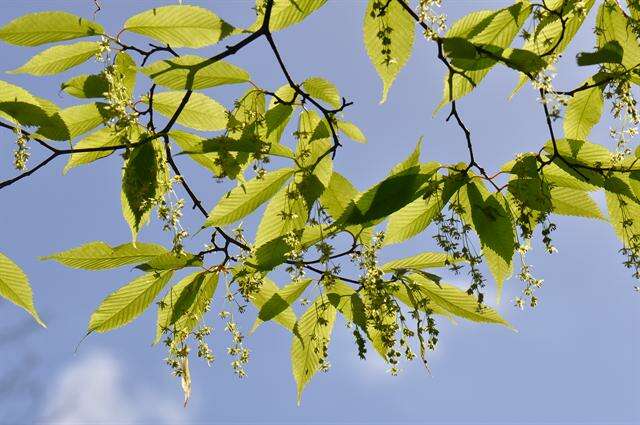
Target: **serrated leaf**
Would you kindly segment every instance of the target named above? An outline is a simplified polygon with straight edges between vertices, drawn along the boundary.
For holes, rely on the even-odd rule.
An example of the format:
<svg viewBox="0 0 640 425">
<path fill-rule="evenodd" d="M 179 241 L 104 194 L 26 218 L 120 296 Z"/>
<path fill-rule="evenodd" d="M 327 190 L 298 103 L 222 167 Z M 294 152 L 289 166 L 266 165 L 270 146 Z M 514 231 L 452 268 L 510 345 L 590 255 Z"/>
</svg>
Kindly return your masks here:
<svg viewBox="0 0 640 425">
<path fill-rule="evenodd" d="M 181 152 L 181 154 L 200 155 L 209 153 L 232 152 L 243 152 L 257 154 L 266 154 L 293 159 L 294 155 L 292 151 L 285 146 L 277 144 L 264 143 L 256 139 L 245 138 L 238 140 L 225 136 L 220 136 L 210 139 L 190 138 L 188 133 L 178 131 L 174 131 L 169 134 L 175 139 L 187 140 L 188 139 L 192 141 L 190 148 Z"/>
<path fill-rule="evenodd" d="M 156 335 L 153 343 L 157 345 L 165 331 L 170 329 L 177 340 L 184 340 L 203 318 L 206 307 L 212 299 L 218 284 L 218 274 L 205 271 L 192 273 L 181 280 L 170 289 L 165 296 L 158 304 Z"/>
<path fill-rule="evenodd" d="M 506 8 L 495 11 L 476 11 L 455 22 L 446 34 L 447 38 L 459 37 L 475 45 L 486 46 L 491 49 L 504 49 L 508 48 L 531 12 L 531 6 L 528 0 L 518 1 Z M 461 74 L 445 75 L 443 99 L 436 109 L 436 111 L 449 102 L 462 98 L 471 92 L 486 76 L 492 67 L 487 64 L 478 70 L 467 71 L 461 70 Z M 496 60 L 490 60 L 495 64 Z"/>
<path fill-rule="evenodd" d="M 40 318 L 35 308 L 33 298 L 32 290 L 27 277 L 20 267 L 5 255 L 0 252 L 0 296 L 8 300 L 28 312 L 41 326 L 46 327 Z"/>
<path fill-rule="evenodd" d="M 576 139 L 583 140 L 587 138 L 591 132 L 592 128 L 600 121 L 604 105 L 603 90 L 599 85 L 576 93 L 569 101 L 565 112 L 565 116 L 563 124 L 564 130 L 564 136 L 569 139 Z M 584 84 L 592 84 L 596 81 L 589 79 Z"/>
<path fill-rule="evenodd" d="M 260 312 L 263 307 L 280 289 L 274 282 L 267 277 L 264 277 L 257 293 L 253 294 L 251 301 Z M 293 309 L 289 306 L 273 318 L 273 320 L 288 330 L 292 332 L 297 319 L 296 315 Z M 256 319 L 250 332 L 253 333 L 262 322 L 260 319 Z"/>
<path fill-rule="evenodd" d="M 59 141 L 70 140 L 91 130 L 106 122 L 109 118 L 109 113 L 104 103 L 92 103 L 88 104 L 76 105 L 61 110 L 48 120 L 38 129 L 37 133 L 46 138 Z"/>
<path fill-rule="evenodd" d="M 139 231 L 149 219 L 153 205 L 151 201 L 156 199 L 163 194 L 162 192 L 166 183 L 167 175 L 166 164 L 164 160 L 164 151 L 161 146 L 156 146 L 152 141 L 135 147 L 131 152 L 129 158 L 125 164 L 122 182 L 121 200 L 123 215 L 131 230 L 133 240 L 135 243 Z"/>
<path fill-rule="evenodd" d="M 624 52 L 622 47 L 619 42 L 615 40 L 612 40 L 605 43 L 594 52 L 582 52 L 577 55 L 577 64 L 580 66 L 584 66 L 604 64 L 621 64 L 622 62 Z"/>
<path fill-rule="evenodd" d="M 20 67 L 8 72 L 12 74 L 28 74 L 36 76 L 41 76 L 52 75 L 60 73 L 85 62 L 96 55 L 100 51 L 100 47 L 99 43 L 93 42 L 80 42 L 69 45 L 54 46 L 34 56 L 26 63 Z"/>
<path fill-rule="evenodd" d="M 188 101 L 179 116 L 176 122 L 181 125 L 198 130 L 205 131 L 214 131 L 226 128 L 227 122 L 227 111 L 220 103 L 201 93 L 192 93 Z M 156 93 L 153 99 L 154 110 L 159 113 L 169 118 L 173 116 L 185 96 L 185 92 L 175 91 Z"/>
<path fill-rule="evenodd" d="M 269 25 L 270 31 L 278 31 L 301 22 L 307 17 L 325 4 L 327 0 L 274 0 Z M 262 25 L 264 18 L 264 3 L 260 0 L 256 0 L 256 8 L 259 12 L 255 22 L 250 26 L 249 31 L 257 31 Z"/>
<path fill-rule="evenodd" d="M 604 219 L 604 218 L 596 202 L 591 198 L 587 192 L 564 187 L 556 187 L 551 189 L 551 201 L 554 213 L 563 215 L 576 216 L 598 219 Z"/>
<path fill-rule="evenodd" d="M 328 211 L 334 220 L 341 216 L 350 204 L 351 200 L 356 198 L 358 194 L 357 189 L 352 185 L 350 181 L 336 171 L 333 171 L 329 184 L 326 189 L 322 194 L 320 198 L 320 202 Z"/>
<path fill-rule="evenodd" d="M 295 318 L 293 321 L 285 319 L 288 317 L 295 317 L 285 313 L 291 310 L 291 306 L 302 294 L 308 287 L 312 281 L 311 279 L 302 279 L 296 282 L 293 282 L 279 289 L 268 298 L 261 306 L 257 317 L 251 329 L 251 333 L 255 332 L 261 323 L 273 320 L 277 320 L 282 315 L 282 320 L 279 322 L 289 330 L 292 331 L 295 324 Z"/>
<path fill-rule="evenodd" d="M 512 326 L 505 320 L 491 307 L 485 306 L 481 309 L 479 309 L 478 301 L 476 297 L 455 286 L 447 284 L 438 284 L 418 274 L 413 274 L 409 276 L 417 291 L 425 297 L 432 303 L 456 316 L 475 322 L 501 324 L 512 329 Z"/>
<path fill-rule="evenodd" d="M 214 44 L 233 33 L 234 28 L 207 9 L 200 7 L 188 5 L 170 5 L 152 9 L 133 16 L 126 21 L 123 28 L 129 31 L 144 35 L 174 47 L 185 47 L 198 48 Z"/>
<path fill-rule="evenodd" d="M 412 167 L 401 172 L 390 176 L 361 194 L 358 198 L 352 201 L 349 207 L 337 221 L 339 225 L 367 224 L 375 223 L 382 220 L 391 214 L 401 209 L 423 195 L 428 186 L 429 181 L 439 166 L 436 162 Z"/>
<path fill-rule="evenodd" d="M 160 245 L 139 242 L 135 244 L 128 243 L 112 247 L 101 241 L 96 241 L 85 244 L 79 247 L 42 257 L 41 260 L 53 260 L 68 267 L 76 269 L 97 270 L 116 268 L 126 265 L 144 262 L 152 259 L 167 253 L 167 249 Z"/>
<path fill-rule="evenodd" d="M 188 253 L 180 254 L 176 254 L 172 252 L 168 252 L 157 256 L 145 263 L 139 265 L 134 268 L 147 272 L 154 271 L 174 270 L 178 270 L 189 267 L 200 267 L 203 265 L 202 258 L 196 255 Z"/>
<path fill-rule="evenodd" d="M 596 20 L 596 26 L 599 30 L 597 34 L 597 44 L 598 48 L 602 49 L 615 42 L 621 46 L 623 54 L 620 62 L 622 66 L 612 64 L 604 66 L 606 69 L 617 70 L 628 70 L 638 66 L 640 62 L 640 44 L 632 26 L 629 21 L 625 13 L 618 2 L 613 0 L 604 0 L 600 6 Z M 637 76 L 633 78 L 637 84 L 638 78 Z"/>
<path fill-rule="evenodd" d="M 342 105 L 342 98 L 339 91 L 335 85 L 326 79 L 319 77 L 314 77 L 306 79 L 302 84 L 303 89 L 312 97 L 323 101 L 337 109 Z"/>
<path fill-rule="evenodd" d="M 176 144 L 195 161 L 212 172 L 216 176 L 221 176 L 222 172 L 221 161 L 217 153 L 204 153 L 202 154 L 190 152 L 197 152 L 205 138 L 182 131 L 174 130 L 169 135 Z"/>
<path fill-rule="evenodd" d="M 307 204 L 301 194 L 299 194 L 295 184 L 291 184 L 281 189 L 276 193 L 268 204 L 257 229 L 254 245 L 258 247 L 291 231 L 299 231 L 305 227 L 309 214 L 309 209 Z"/>
<path fill-rule="evenodd" d="M 295 170 L 288 168 L 284 168 L 279 170 L 268 172 L 260 179 L 255 178 L 238 187 L 234 188 L 223 197 L 210 213 L 204 225 L 205 227 L 214 226 L 221 226 L 230 224 L 248 215 L 273 196 L 293 174 Z"/>
<path fill-rule="evenodd" d="M 515 237 L 511 215 L 505 206 L 506 202 L 501 194 L 483 195 L 476 184 L 468 184 L 465 189 L 469 204 L 465 206 L 470 214 L 473 226 L 480 240 L 482 247 L 482 251 L 487 261 L 487 265 L 496 280 L 498 303 L 501 297 L 503 282 L 511 273 L 513 266 L 512 260 L 515 252 Z"/>
<path fill-rule="evenodd" d="M 354 124 L 350 122 L 341 120 L 337 120 L 336 124 L 338 129 L 348 137 L 353 140 L 360 143 L 366 143 L 367 141 L 366 137 L 362 131 Z"/>
<path fill-rule="evenodd" d="M 449 201 L 451 197 L 466 181 L 462 178 L 445 177 L 443 183 L 441 178 L 433 181 L 433 188 L 429 194 L 425 194 L 389 216 L 389 220 L 385 234 L 385 245 L 390 245 L 404 241 L 413 237 L 425 230 L 431 223 L 436 216 L 444 207 Z"/>
<path fill-rule="evenodd" d="M 365 13 L 363 27 L 364 44 L 368 55 L 383 83 L 383 87 L 381 103 L 385 103 L 390 88 L 401 70 L 409 60 L 412 52 L 415 30 L 415 23 L 410 15 L 403 8 L 398 1 L 389 2 L 382 13 L 379 8 L 374 10 L 374 5 L 382 3 L 375 0 L 369 0 Z"/>
<path fill-rule="evenodd" d="M 149 77 L 157 84 L 175 90 L 197 90 L 229 84 L 236 84 L 248 82 L 251 78 L 248 72 L 241 68 L 228 62 L 221 60 L 215 62 L 196 55 L 185 55 L 174 58 L 161 60 L 142 68 L 142 72 Z"/>
<path fill-rule="evenodd" d="M 4 81 L 0 80 L 0 116 L 14 123 L 18 123 L 27 126 L 40 125 L 46 122 L 50 119 L 50 115 L 40 100 L 23 88 Z"/>
<path fill-rule="evenodd" d="M 127 130 L 123 130 L 119 132 L 115 132 L 113 128 L 109 127 L 105 127 L 80 140 L 74 145 L 74 149 L 79 149 L 98 148 L 122 145 L 133 142 L 138 138 L 139 134 L 133 136 L 129 135 Z M 63 170 L 63 174 L 76 167 L 83 165 L 88 164 L 105 157 L 111 155 L 113 151 L 108 150 L 106 151 L 80 152 L 72 154 L 69 159 Z"/>
<path fill-rule="evenodd" d="M 173 275 L 173 271 L 166 271 L 159 273 L 151 273 L 140 276 L 117 290 L 104 299 L 100 305 L 92 315 L 89 322 L 88 329 L 88 333 L 95 332 L 106 332 L 123 326 L 131 322 L 143 313 L 149 306 L 169 281 Z"/>
<path fill-rule="evenodd" d="M 98 35 L 104 33 L 104 28 L 99 24 L 76 15 L 60 11 L 49 11 L 27 14 L 15 19 L 0 28 L 0 39 L 10 44 L 24 46 L 36 46 L 47 43 L 62 41 L 84 37 Z"/>
<path fill-rule="evenodd" d="M 457 262 L 460 261 L 455 259 L 450 255 L 444 253 L 426 252 L 409 257 L 390 261 L 379 267 L 383 271 L 388 272 L 401 269 L 420 269 L 444 267 Z"/>
<path fill-rule="evenodd" d="M 70 79 L 61 85 L 61 90 L 70 95 L 79 98 L 103 98 L 105 93 L 109 90 L 109 85 L 106 79 L 103 75 L 80 75 Z"/>
<path fill-rule="evenodd" d="M 295 324 L 291 350 L 292 370 L 297 386 L 297 400 L 299 405 L 303 390 L 315 373 L 321 368 L 321 364 L 325 361 L 324 354 L 329 344 L 336 316 L 336 309 L 325 296 L 321 296 L 312 303 L 307 311 L 300 318 Z"/>
</svg>

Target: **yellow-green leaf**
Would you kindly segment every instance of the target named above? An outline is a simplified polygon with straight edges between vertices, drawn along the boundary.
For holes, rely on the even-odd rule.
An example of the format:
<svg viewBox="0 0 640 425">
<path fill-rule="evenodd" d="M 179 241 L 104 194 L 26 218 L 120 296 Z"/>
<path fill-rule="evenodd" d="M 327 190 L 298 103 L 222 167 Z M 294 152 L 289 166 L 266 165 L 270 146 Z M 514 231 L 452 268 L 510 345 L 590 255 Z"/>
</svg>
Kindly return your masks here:
<svg viewBox="0 0 640 425">
<path fill-rule="evenodd" d="M 204 225 L 205 227 L 214 226 L 221 226 L 230 224 L 248 215 L 273 196 L 293 174 L 295 170 L 288 168 L 284 168 L 279 170 L 268 172 L 260 179 L 255 178 L 229 191 L 219 202 L 210 213 Z"/>
<path fill-rule="evenodd" d="M 142 243 L 138 242 L 137 244 L 128 243 L 112 247 L 101 241 L 94 241 L 76 248 L 46 256 L 41 258 L 41 260 L 54 260 L 68 267 L 76 269 L 97 270 L 116 268 L 126 265 L 145 262 L 168 252 L 166 248 L 158 244 Z"/>
<path fill-rule="evenodd" d="M 415 23 L 413 19 L 397 1 L 383 2 L 376 0 L 369 0 L 365 14 L 363 27 L 364 43 L 367 53 L 372 63 L 383 83 L 383 89 L 381 103 L 385 103 L 390 88 L 401 70 L 408 61 L 412 53 L 415 31 Z M 374 5 L 385 6 L 384 11 L 379 8 L 374 9 Z"/>
<path fill-rule="evenodd" d="M 220 103 L 201 93 L 192 93 L 186 105 L 180 114 L 176 122 L 184 126 L 198 130 L 205 131 L 213 131 L 225 129 L 227 122 L 227 111 Z M 155 111 L 169 118 L 173 116 L 185 95 L 185 92 L 175 91 L 156 93 L 153 99 L 153 104 Z"/>
<path fill-rule="evenodd" d="M 0 39 L 10 44 L 24 46 L 36 46 L 47 43 L 62 41 L 101 34 L 104 33 L 104 28 L 99 24 L 70 13 L 59 11 L 49 11 L 27 14 L 15 19 L 8 23 L 0 29 Z"/>
<path fill-rule="evenodd" d="M 155 8 L 133 16 L 125 22 L 124 29 L 139 34 L 144 35 L 174 47 L 185 47 L 198 48 L 214 44 L 233 33 L 234 28 L 209 10 L 201 7 L 188 5 L 170 5 Z"/>
<path fill-rule="evenodd" d="M 142 72 L 151 78 L 156 84 L 167 87 L 173 90 L 198 90 L 228 84 L 235 84 L 249 82 L 251 77 L 248 72 L 241 68 L 228 62 L 221 60 L 212 63 L 209 59 L 193 55 L 186 55 L 158 61 L 143 68 Z"/>
<path fill-rule="evenodd" d="M 28 312 L 41 326 L 46 327 L 40 318 L 35 308 L 33 298 L 32 290 L 27 277 L 20 267 L 10 259 L 0 252 L 0 296 L 8 300 Z"/>
<path fill-rule="evenodd" d="M 297 386 L 297 400 L 300 405 L 303 390 L 310 380 L 326 361 L 327 348 L 329 344 L 336 316 L 336 309 L 329 301 L 326 296 L 321 296 L 312 303 L 307 311 L 300 318 L 295 325 L 291 349 L 292 370 Z"/>
<path fill-rule="evenodd" d="M 106 332 L 123 326 L 131 322 L 143 313 L 149 306 L 172 277 L 174 271 L 167 271 L 159 273 L 151 273 L 140 276 L 111 294 L 105 299 L 91 316 L 88 327 L 88 333 L 94 332 Z"/>
<path fill-rule="evenodd" d="M 28 62 L 16 69 L 8 72 L 14 74 L 28 74 L 38 76 L 54 75 L 81 64 L 93 57 L 100 51 L 100 46 L 98 42 L 79 42 L 69 45 L 53 46 L 31 58 Z"/>
</svg>

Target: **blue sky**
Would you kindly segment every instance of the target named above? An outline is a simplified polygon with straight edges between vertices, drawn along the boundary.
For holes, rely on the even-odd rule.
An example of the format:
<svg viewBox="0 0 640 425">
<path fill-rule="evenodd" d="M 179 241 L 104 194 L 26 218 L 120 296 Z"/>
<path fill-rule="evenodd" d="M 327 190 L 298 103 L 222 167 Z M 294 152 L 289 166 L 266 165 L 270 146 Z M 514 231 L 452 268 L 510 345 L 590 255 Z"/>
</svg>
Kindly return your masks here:
<svg viewBox="0 0 640 425">
<path fill-rule="evenodd" d="M 500 311 L 520 332 L 498 327 L 462 322 L 455 326 L 441 320 L 441 345 L 431 357 L 432 377 L 426 374 L 421 364 L 406 364 L 400 377 L 389 376 L 384 365 L 372 355 L 366 363 L 358 359 L 350 333 L 341 322 L 336 326 L 330 350 L 331 372 L 316 376 L 305 392 L 301 407 L 295 407 L 295 386 L 289 366 L 290 335 L 273 324 L 264 325 L 247 342 L 253 353 L 246 379 L 239 381 L 233 374 L 224 350 L 228 341 L 218 320 L 212 343 L 218 359 L 211 368 L 193 361 L 193 395 L 189 407 L 183 410 L 180 386 L 163 364 L 164 350 L 151 346 L 155 315 L 151 310 L 131 326 L 107 334 L 90 336 L 74 355 L 74 348 L 84 334 L 89 315 L 107 294 L 136 276 L 129 269 L 96 273 L 66 269 L 54 263 L 37 261 L 37 257 L 99 239 L 114 244 L 129 241 L 130 233 L 120 213 L 120 159 L 114 156 L 88 167 L 81 167 L 62 177 L 63 159 L 0 193 L 0 250 L 20 264 L 30 276 L 39 309 L 49 328 L 33 330 L 25 341 L 2 345 L 0 371 L 16 364 L 36 375 L 42 396 L 28 408 L 28 416 L 12 417 L 20 422 L 34 420 L 75 423 L 449 423 L 638 423 L 640 419 L 637 360 L 639 297 L 632 289 L 635 282 L 621 265 L 620 244 L 607 223 L 559 217 L 555 241 L 559 253 L 548 257 L 539 246 L 529 255 L 537 276 L 545 278 L 538 309 L 522 312 L 510 305 L 523 286 L 514 278 L 506 283 Z M 277 34 L 275 38 L 295 80 L 321 75 L 336 83 L 346 98 L 355 102 L 345 116 L 359 125 L 370 139 L 366 146 L 346 141 L 334 164 L 362 190 L 385 176 L 388 170 L 410 152 L 421 135 L 425 137 L 422 159 L 457 162 L 468 158 L 459 128 L 444 122 L 445 112 L 432 117 L 432 110 L 441 99 L 443 72 L 432 45 L 419 39 L 412 58 L 392 89 L 387 103 L 379 105 L 381 85 L 362 47 L 361 24 L 365 0 L 334 0 L 302 24 Z M 521 151 L 537 150 L 546 140 L 544 117 L 530 86 L 509 102 L 508 97 L 518 78 L 512 71 L 494 70 L 474 93 L 461 101 L 458 107 L 473 134 L 479 162 L 492 171 Z M 285 83 L 265 42 L 259 41 L 229 60 L 248 70 L 259 85 L 273 90 Z M 1 23 L 32 11 L 60 9 L 91 17 L 92 1 L 63 1 L 3 0 Z M 561 63 L 557 87 L 574 87 L 587 75 L 572 64 L 575 53 L 592 47 L 592 15 Z M 114 34 L 128 16 L 153 6 L 173 2 L 104 0 L 98 19 Z M 42 78 L 4 74 L 2 78 L 66 106 L 76 100 L 58 92 L 59 84 L 70 75 Z M 219 185 L 185 158 L 179 164 L 209 209 L 229 185 Z M 185 0 L 189 4 L 204 4 L 238 27 L 252 21 L 251 0 L 195 1 Z M 478 8 L 499 8 L 509 1 L 444 1 L 450 21 Z M 384 251 L 384 258 L 395 258 L 434 248 L 429 233 Z M 0 44 L 3 71 L 24 63 L 34 51 Z M 1 179 L 11 177 L 12 135 L 6 132 L 0 145 Z M 227 105 L 243 91 L 242 87 L 217 88 L 206 93 Z M 2 306 L 3 325 L 21 321 L 23 313 L 10 306 Z M 592 133 L 592 141 L 610 145 L 607 120 Z M 166 236 L 153 226 L 142 231 L 140 240 L 166 242 Z M 202 219 L 189 211 L 184 221 L 196 228 Z M 448 279 L 464 286 L 464 275 Z M 221 47 L 210 47 L 202 55 L 214 54 Z M 246 328 L 255 313 L 251 310 L 244 321 Z M 94 64 L 83 67 L 86 72 L 98 69 Z"/>
</svg>

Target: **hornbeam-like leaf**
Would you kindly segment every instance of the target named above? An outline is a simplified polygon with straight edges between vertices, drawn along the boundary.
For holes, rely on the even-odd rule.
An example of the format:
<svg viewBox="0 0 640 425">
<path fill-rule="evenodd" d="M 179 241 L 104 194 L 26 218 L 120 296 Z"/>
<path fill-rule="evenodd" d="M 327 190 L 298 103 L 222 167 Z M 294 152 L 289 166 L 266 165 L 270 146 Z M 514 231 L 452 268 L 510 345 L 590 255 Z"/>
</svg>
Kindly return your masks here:
<svg viewBox="0 0 640 425">
<path fill-rule="evenodd" d="M 177 123 L 190 128 L 203 131 L 213 131 L 225 129 L 227 122 L 227 111 L 220 103 L 201 93 L 192 93 L 188 101 L 177 119 Z M 185 92 L 175 91 L 156 93 L 153 99 L 154 110 L 170 119 L 177 110 L 185 95 Z"/>
<path fill-rule="evenodd" d="M 173 90 L 198 90 L 228 84 L 235 84 L 249 82 L 251 77 L 244 69 L 222 60 L 211 63 L 208 59 L 193 55 L 184 55 L 179 57 L 161 60 L 143 68 L 142 72 L 151 78 L 156 84 L 167 87 Z"/>
<path fill-rule="evenodd" d="M 32 290 L 27 277 L 20 267 L 16 265 L 13 261 L 0 252 L 0 296 L 8 300 L 28 312 L 41 326 L 46 327 L 40 318 L 35 308 L 33 298 Z"/>
<path fill-rule="evenodd" d="M 154 344 L 159 342 L 164 332 L 171 330 L 176 339 L 185 340 L 201 320 L 207 307 L 211 301 L 218 284 L 218 274 L 206 271 L 192 273 L 181 280 L 170 289 L 158 305 L 156 332 Z"/>
<path fill-rule="evenodd" d="M 154 8 L 136 15 L 128 19 L 123 26 L 125 30 L 144 35 L 174 47 L 185 47 L 198 48 L 214 44 L 233 33 L 234 28 L 209 10 L 201 7 L 186 5 L 170 5 Z"/>
<path fill-rule="evenodd" d="M 167 253 L 167 249 L 160 245 L 147 243 L 128 243 L 112 247 L 101 241 L 95 241 L 86 244 L 79 247 L 42 257 L 41 260 L 54 260 L 68 267 L 77 269 L 96 270 L 108 269 L 121 267 L 125 265 L 145 262 Z"/>
<path fill-rule="evenodd" d="M 131 322 L 143 313 L 155 299 L 172 277 L 174 271 L 167 271 L 159 273 L 151 273 L 140 276 L 111 294 L 105 299 L 91 316 L 88 328 L 88 333 L 95 332 L 106 332 L 123 326 Z"/>
<path fill-rule="evenodd" d="M 38 76 L 54 75 L 81 64 L 93 57 L 100 51 L 100 44 L 96 42 L 88 42 L 79 42 L 69 45 L 54 46 L 34 56 L 26 63 L 20 67 L 8 72 L 14 74 L 28 74 Z"/>
<path fill-rule="evenodd" d="M 248 215 L 273 196 L 293 174 L 295 170 L 288 168 L 278 170 L 266 173 L 261 179 L 255 178 L 233 189 L 224 196 L 210 213 L 204 225 L 205 227 L 214 226 L 221 226 L 230 224 Z"/>
<path fill-rule="evenodd" d="M 363 31 L 365 48 L 372 63 L 383 83 L 383 87 L 381 103 L 385 103 L 389 91 L 398 74 L 408 61 L 412 52 L 415 30 L 415 23 L 410 15 L 403 8 L 399 2 L 393 1 L 387 3 L 384 9 L 373 7 L 378 4 L 383 7 L 384 3 L 376 0 L 369 0 L 364 18 Z"/>
<path fill-rule="evenodd" d="M 326 296 L 321 296 L 312 303 L 307 311 L 300 318 L 295 325 L 291 349 L 292 370 L 297 386 L 297 400 L 300 405 L 303 390 L 310 380 L 326 361 L 327 350 L 336 316 L 336 309 L 329 301 Z"/>
<path fill-rule="evenodd" d="M 66 12 L 58 11 L 47 11 L 28 14 L 15 19 L 4 26 L 0 28 L 0 39 L 10 44 L 24 46 L 36 46 L 47 43 L 62 41 L 84 37 L 98 35 L 104 33 L 104 29 L 100 24 Z"/>
<path fill-rule="evenodd" d="M 432 303 L 456 316 L 475 322 L 500 324 L 512 328 L 510 324 L 497 313 L 493 308 L 486 306 L 479 307 L 478 301 L 476 297 L 455 286 L 447 284 L 436 283 L 418 274 L 412 274 L 409 277 L 413 283 L 412 288 L 427 299 Z"/>
<path fill-rule="evenodd" d="M 291 305 L 297 300 L 308 287 L 312 281 L 311 279 L 301 279 L 301 280 L 293 282 L 279 289 L 268 298 L 261 306 L 257 317 L 252 327 L 251 332 L 255 331 L 261 323 L 273 320 L 278 320 L 278 317 L 291 309 Z M 289 330 L 292 330 L 295 321 L 291 322 L 286 319 L 287 315 L 285 313 L 280 321 L 285 327 L 290 325 Z"/>
</svg>

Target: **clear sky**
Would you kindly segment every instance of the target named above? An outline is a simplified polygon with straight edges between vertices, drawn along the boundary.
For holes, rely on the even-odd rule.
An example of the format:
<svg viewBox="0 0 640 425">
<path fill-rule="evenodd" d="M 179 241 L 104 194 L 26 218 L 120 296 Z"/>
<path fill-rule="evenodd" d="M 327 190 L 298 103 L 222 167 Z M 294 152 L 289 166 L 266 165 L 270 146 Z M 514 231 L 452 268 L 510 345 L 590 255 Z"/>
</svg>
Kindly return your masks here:
<svg viewBox="0 0 640 425">
<path fill-rule="evenodd" d="M 252 356 L 246 380 L 234 377 L 224 350 L 228 341 L 218 320 L 211 343 L 218 357 L 212 368 L 193 360 L 193 394 L 189 407 L 183 410 L 181 388 L 165 366 L 163 347 L 151 347 L 156 312 L 149 311 L 132 325 L 108 334 L 88 337 L 74 356 L 74 348 L 84 334 L 90 314 L 107 294 L 136 276 L 132 270 L 88 272 L 67 269 L 37 257 L 99 239 L 114 244 L 129 241 L 130 233 L 120 214 L 120 161 L 117 155 L 62 176 L 63 158 L 23 181 L 0 192 L 0 250 L 20 264 L 30 276 L 38 307 L 49 328 L 32 330 L 25 340 L 2 339 L 0 371 L 18 367 L 17 382 L 34 380 L 37 395 L 0 393 L 0 421 L 31 421 L 121 423 L 487 423 L 640 423 L 638 349 L 640 298 L 632 289 L 635 282 L 621 264 L 620 244 L 607 223 L 578 219 L 557 218 L 556 254 L 548 257 L 539 246 L 529 255 L 537 276 L 545 278 L 538 309 L 523 312 L 511 306 L 522 287 L 517 279 L 508 280 L 499 310 L 520 332 L 516 333 L 501 327 L 461 322 L 456 326 L 441 320 L 441 345 L 431 357 L 432 377 L 418 363 L 406 365 L 400 377 L 391 377 L 373 353 L 367 362 L 359 361 L 351 335 L 342 322 L 336 324 L 330 349 L 331 371 L 316 376 L 303 395 L 302 406 L 297 408 L 289 358 L 290 335 L 275 324 L 266 324 L 247 340 Z M 334 165 L 362 190 L 379 180 L 424 137 L 423 160 L 466 161 L 465 143 L 457 127 L 445 123 L 446 112 L 433 117 L 431 112 L 440 99 L 444 69 L 436 59 L 434 46 L 418 38 L 414 54 L 392 89 L 387 104 L 379 105 L 381 85 L 362 47 L 361 25 L 365 0 L 334 0 L 303 23 L 277 34 L 276 40 L 295 79 L 299 81 L 311 76 L 323 76 L 336 83 L 345 97 L 355 102 L 345 115 L 362 128 L 370 140 L 366 146 L 346 141 Z M 530 86 L 509 102 L 508 96 L 518 79 L 513 72 L 495 69 L 474 93 L 460 101 L 459 108 L 473 135 L 480 162 L 493 171 L 520 151 L 537 150 L 546 140 L 544 117 Z M 248 70 L 259 85 L 273 90 L 285 82 L 264 42 L 259 41 L 229 60 Z M 29 12 L 61 8 L 91 18 L 93 6 L 90 0 L 2 0 L 0 23 Z M 115 34 L 129 15 L 172 1 L 104 0 L 97 19 Z M 575 87 L 587 75 L 572 64 L 577 51 L 591 49 L 594 11 L 561 64 L 557 87 Z M 68 75 L 45 78 L 5 75 L 0 78 L 26 87 L 33 93 L 70 106 L 77 101 L 57 90 Z M 205 5 L 238 27 L 252 22 L 251 0 L 187 1 L 183 3 Z M 209 209 L 229 185 L 217 185 L 207 174 L 182 157 L 180 165 Z M 498 8 L 510 2 L 444 0 L 450 21 L 478 8 Z M 434 249 L 429 232 L 403 245 L 383 251 L 386 259 Z M 38 50 L 1 45 L 2 70 L 14 69 Z M 5 133 L 0 144 L 1 179 L 11 177 L 12 134 Z M 24 317 L 20 310 L 0 303 L 0 334 Z M 227 104 L 244 89 L 237 87 L 212 89 L 206 93 Z M 143 231 L 140 240 L 165 242 L 167 238 L 154 226 Z M 609 145 L 607 121 L 596 128 L 591 139 Z M 189 210 L 185 221 L 196 228 L 202 219 Z M 256 314 L 252 309 L 244 322 L 246 329 Z M 464 275 L 447 280 L 464 286 Z M 203 56 L 217 52 L 220 46 L 205 49 Z M 98 70 L 94 64 L 84 67 L 87 72 Z"/>
</svg>

